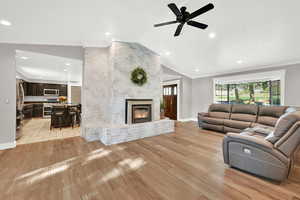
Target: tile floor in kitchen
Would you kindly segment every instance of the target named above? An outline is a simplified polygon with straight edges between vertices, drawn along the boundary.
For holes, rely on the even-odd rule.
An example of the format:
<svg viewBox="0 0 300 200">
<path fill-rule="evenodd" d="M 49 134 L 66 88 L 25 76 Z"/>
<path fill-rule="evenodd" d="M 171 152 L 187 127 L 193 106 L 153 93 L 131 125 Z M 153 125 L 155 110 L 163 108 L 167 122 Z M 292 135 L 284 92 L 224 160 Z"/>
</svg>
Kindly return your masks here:
<svg viewBox="0 0 300 200">
<path fill-rule="evenodd" d="M 33 119 L 25 120 L 23 122 L 23 126 L 21 131 L 22 135 L 17 141 L 17 145 L 24 144 L 53 140 L 73 137 L 80 136 L 80 127 L 77 126 L 73 128 L 71 127 L 62 128 L 61 130 L 58 128 L 54 128 L 50 131 L 50 118 L 31 118 Z"/>
</svg>

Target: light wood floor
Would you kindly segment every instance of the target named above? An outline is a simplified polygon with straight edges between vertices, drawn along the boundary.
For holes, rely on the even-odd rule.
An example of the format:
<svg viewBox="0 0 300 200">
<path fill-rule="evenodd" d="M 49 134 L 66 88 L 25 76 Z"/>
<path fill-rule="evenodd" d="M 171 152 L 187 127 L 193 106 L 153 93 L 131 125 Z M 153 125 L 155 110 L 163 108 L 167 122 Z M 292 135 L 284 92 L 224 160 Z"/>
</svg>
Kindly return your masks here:
<svg viewBox="0 0 300 200">
<path fill-rule="evenodd" d="M 171 134 L 163 135 L 117 145 L 105 146 L 98 142 L 86 143 L 82 138 L 78 137 L 17 146 L 15 149 L 0 151 L 0 199 L 45 200 L 58 200 L 62 199 L 69 200 L 87 200 L 91 199 L 116 200 L 202 200 L 233 199 L 242 200 L 246 199 L 265 200 L 271 199 L 282 200 L 300 200 L 300 179 L 299 170 L 295 169 L 290 179 L 280 184 L 271 182 L 227 167 L 223 163 L 221 146 L 223 135 L 219 133 L 204 131 L 197 128 L 195 123 L 188 122 L 186 123 L 177 123 L 176 132 Z M 299 166 L 300 155 L 298 156 L 296 165 Z"/>
<path fill-rule="evenodd" d="M 22 144 L 26 144 L 39 142 L 52 140 L 63 139 L 71 137 L 80 136 L 80 128 L 77 126 L 72 129 L 71 127 L 62 128 L 61 130 L 58 128 L 54 128 L 50 131 L 50 119 L 48 118 L 33 118 L 28 120 L 24 120 L 22 129 L 22 136 L 21 138 L 17 140 L 17 145 Z"/>
</svg>

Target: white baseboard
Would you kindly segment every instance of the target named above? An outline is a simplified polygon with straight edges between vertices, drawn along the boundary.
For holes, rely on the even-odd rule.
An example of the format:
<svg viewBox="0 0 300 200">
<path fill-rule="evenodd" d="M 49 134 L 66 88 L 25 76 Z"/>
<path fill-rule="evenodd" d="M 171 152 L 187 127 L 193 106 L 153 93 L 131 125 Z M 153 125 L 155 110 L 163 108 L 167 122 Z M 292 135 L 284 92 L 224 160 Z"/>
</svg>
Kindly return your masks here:
<svg viewBox="0 0 300 200">
<path fill-rule="evenodd" d="M 15 148 L 16 146 L 16 142 L 15 141 L 11 143 L 4 143 L 0 144 L 0 150 L 10 149 L 11 148 Z"/>
<path fill-rule="evenodd" d="M 178 121 L 182 122 L 193 121 L 197 121 L 197 118 L 185 118 L 183 119 L 179 119 Z"/>
</svg>

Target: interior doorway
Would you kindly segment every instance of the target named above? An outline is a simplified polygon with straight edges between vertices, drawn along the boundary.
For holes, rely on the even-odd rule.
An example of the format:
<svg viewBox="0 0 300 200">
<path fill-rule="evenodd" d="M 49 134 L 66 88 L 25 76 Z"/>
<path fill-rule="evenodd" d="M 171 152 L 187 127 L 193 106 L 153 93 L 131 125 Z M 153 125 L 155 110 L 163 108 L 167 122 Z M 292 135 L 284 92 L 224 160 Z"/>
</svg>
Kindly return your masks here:
<svg viewBox="0 0 300 200">
<path fill-rule="evenodd" d="M 66 138 L 80 136 L 81 108 L 82 63 L 80 60 L 56 56 L 35 52 L 16 50 L 16 92 L 16 106 L 17 118 L 16 133 L 17 145 L 33 143 Z"/>
<path fill-rule="evenodd" d="M 175 120 L 177 120 L 177 104 L 178 86 L 177 84 L 173 84 L 171 85 L 164 85 L 163 88 L 163 94 L 164 112 L 165 112 L 164 115 L 169 118 Z"/>
</svg>

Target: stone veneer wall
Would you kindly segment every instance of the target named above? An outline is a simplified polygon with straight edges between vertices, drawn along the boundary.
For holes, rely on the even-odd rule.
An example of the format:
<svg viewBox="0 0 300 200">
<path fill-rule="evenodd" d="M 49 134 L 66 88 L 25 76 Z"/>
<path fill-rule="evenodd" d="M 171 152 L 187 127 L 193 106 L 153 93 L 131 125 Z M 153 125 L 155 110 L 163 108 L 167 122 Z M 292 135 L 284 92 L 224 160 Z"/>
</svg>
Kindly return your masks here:
<svg viewBox="0 0 300 200">
<path fill-rule="evenodd" d="M 82 132 L 84 137 L 89 140 L 93 140 L 89 134 L 85 130 L 86 128 L 101 127 L 111 127 L 125 125 L 125 99 L 129 98 L 148 99 L 153 99 L 154 103 L 154 120 L 160 120 L 160 101 L 162 93 L 161 86 L 161 76 L 162 72 L 160 58 L 158 55 L 141 45 L 136 43 L 113 42 L 111 46 L 106 48 L 95 48 L 93 47 L 85 48 L 85 54 L 83 78 L 82 104 L 83 108 L 82 119 Z M 137 67 L 141 67 L 147 72 L 148 80 L 146 84 L 142 86 L 137 86 L 130 81 L 131 71 Z"/>
</svg>

